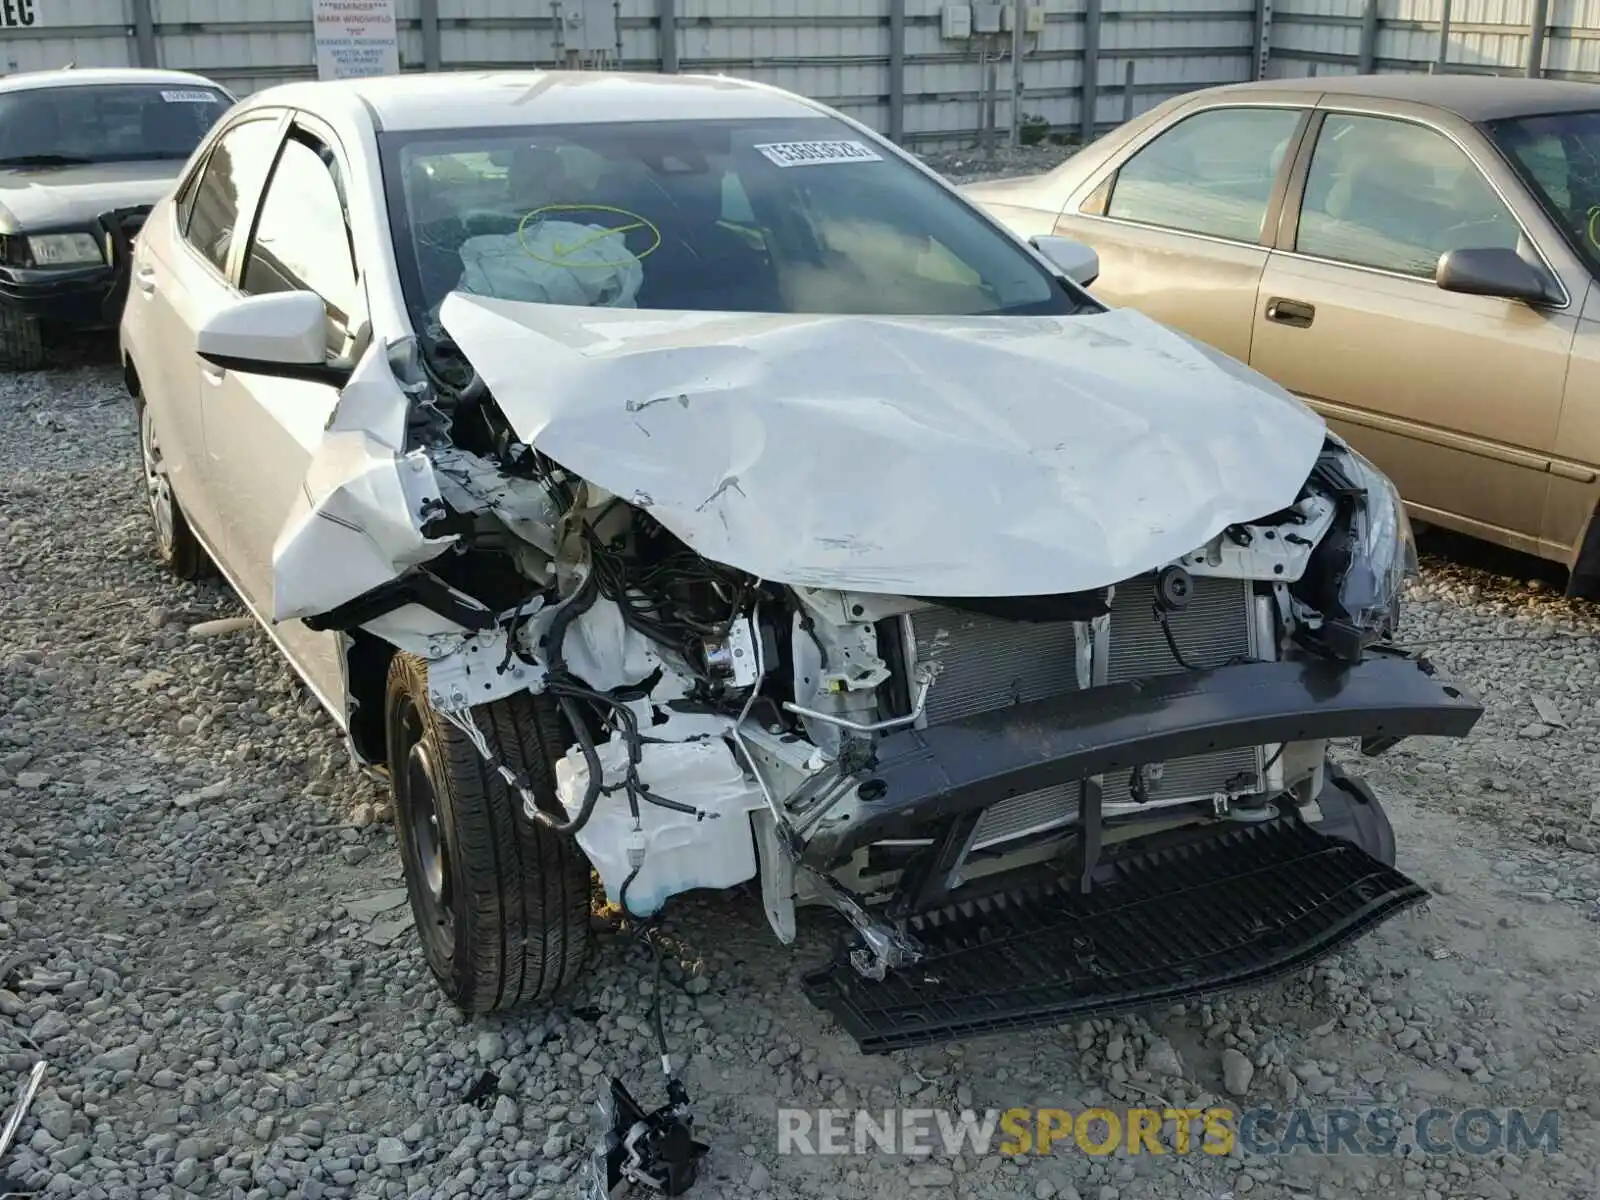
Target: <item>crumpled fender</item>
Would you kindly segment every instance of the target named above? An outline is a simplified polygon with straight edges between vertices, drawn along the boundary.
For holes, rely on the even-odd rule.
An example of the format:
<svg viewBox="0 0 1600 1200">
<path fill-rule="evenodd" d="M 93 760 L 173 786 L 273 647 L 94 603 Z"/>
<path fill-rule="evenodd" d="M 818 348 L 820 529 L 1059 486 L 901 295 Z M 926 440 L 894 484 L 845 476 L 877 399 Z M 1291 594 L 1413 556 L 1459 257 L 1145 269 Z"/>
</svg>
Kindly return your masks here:
<svg viewBox="0 0 1600 1200">
<path fill-rule="evenodd" d="M 273 621 L 316 616 L 358 597 L 451 549 L 457 539 L 429 537 L 422 530 L 431 508 L 439 503 L 440 489 L 425 451 L 404 451 L 410 400 L 395 376 L 386 346 L 374 344 L 363 356 L 341 394 L 320 444 L 312 456 L 301 492 L 275 542 L 273 553 Z"/>
</svg>

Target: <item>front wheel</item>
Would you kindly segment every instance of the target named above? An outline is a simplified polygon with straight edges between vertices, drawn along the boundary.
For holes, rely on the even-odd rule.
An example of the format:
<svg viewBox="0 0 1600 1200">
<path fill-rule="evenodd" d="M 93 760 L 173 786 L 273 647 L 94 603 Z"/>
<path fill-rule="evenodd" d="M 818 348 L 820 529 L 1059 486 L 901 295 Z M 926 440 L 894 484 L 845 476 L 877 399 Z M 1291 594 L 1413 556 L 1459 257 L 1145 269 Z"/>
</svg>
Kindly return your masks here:
<svg viewBox="0 0 1600 1200">
<path fill-rule="evenodd" d="M 46 357 L 41 327 L 37 319 L 0 303 L 0 365 L 19 370 L 33 371 L 44 366 Z"/>
<path fill-rule="evenodd" d="M 578 976 L 590 951 L 590 866 L 574 839 L 526 819 L 520 796 L 457 728 L 440 718 L 428 702 L 425 662 L 402 652 L 394 657 L 388 675 L 385 710 L 388 757 L 406 886 L 428 966 L 450 1000 L 468 1015 L 479 1015 L 550 997 Z M 553 765 L 570 742 L 559 714 L 547 700 L 523 693 L 474 709 L 473 716 L 496 760 L 527 779 L 541 806 L 558 813 Z"/>
<path fill-rule="evenodd" d="M 149 407 L 141 398 L 137 402 L 141 458 L 146 493 L 157 541 L 158 556 L 172 575 L 181 580 L 192 581 L 207 574 L 210 567 L 209 559 L 192 531 L 172 489 L 170 477 Z"/>
</svg>

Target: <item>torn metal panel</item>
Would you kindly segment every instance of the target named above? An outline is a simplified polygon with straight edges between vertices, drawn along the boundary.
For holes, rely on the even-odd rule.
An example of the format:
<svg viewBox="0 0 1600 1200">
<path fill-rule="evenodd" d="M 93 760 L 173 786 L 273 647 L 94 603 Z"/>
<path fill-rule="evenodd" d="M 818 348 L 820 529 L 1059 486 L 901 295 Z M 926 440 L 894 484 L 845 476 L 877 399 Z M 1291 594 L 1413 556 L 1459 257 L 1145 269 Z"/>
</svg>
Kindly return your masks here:
<svg viewBox="0 0 1600 1200">
<path fill-rule="evenodd" d="M 555 501 L 539 483 L 507 475 L 493 463 L 467 451 L 449 445 L 430 448 L 429 455 L 442 498 L 454 509 L 461 512 L 485 511 L 491 514 L 516 536 L 549 555 L 557 554 L 556 531 L 560 516 Z"/>
<path fill-rule="evenodd" d="M 425 658 L 436 658 L 453 651 L 470 633 L 467 629 L 418 604 L 407 604 L 399 609 L 364 623 L 362 628 L 401 649 Z"/>
<path fill-rule="evenodd" d="M 708 559 L 791 585 L 945 597 L 1065 593 L 1103 587 L 1191 553 L 1223 530 L 1293 504 L 1325 441 L 1321 418 L 1268 380 L 1129 310 L 1065 317 L 895 317 L 682 313 L 540 305 L 454 294 L 442 306 L 442 323 L 490 388 L 517 435 L 569 470 L 631 502 Z"/>
<path fill-rule="evenodd" d="M 456 543 L 454 537 L 428 537 L 422 530 L 441 493 L 430 462 L 423 450 L 405 451 L 405 430 L 412 402 L 393 374 L 387 347 L 373 345 L 363 357 L 340 396 L 322 440 L 310 461 L 303 489 L 273 547 L 273 621 L 323 614 L 396 578 L 413 567 L 437 557 Z"/>
</svg>

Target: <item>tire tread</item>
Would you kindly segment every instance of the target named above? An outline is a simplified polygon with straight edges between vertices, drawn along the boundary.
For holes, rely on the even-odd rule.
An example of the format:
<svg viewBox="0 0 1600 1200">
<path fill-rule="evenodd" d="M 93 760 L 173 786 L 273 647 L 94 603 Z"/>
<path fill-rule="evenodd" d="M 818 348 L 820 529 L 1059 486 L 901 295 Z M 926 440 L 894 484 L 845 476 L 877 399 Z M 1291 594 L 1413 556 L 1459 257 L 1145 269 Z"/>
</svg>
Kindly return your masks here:
<svg viewBox="0 0 1600 1200">
<path fill-rule="evenodd" d="M 36 319 L 0 304 L 0 365 L 16 370 L 29 371 L 40 369 L 45 365 L 46 359 L 42 328 Z"/>
<path fill-rule="evenodd" d="M 589 864 L 574 840 L 525 818 L 521 798 L 460 731 L 424 706 L 427 735 L 436 740 L 447 798 L 458 897 L 453 978 L 444 982 L 455 1004 L 477 1016 L 549 997 L 577 979 L 590 951 Z M 569 742 L 561 717 L 547 698 L 522 693 L 474 708 L 472 716 L 497 762 L 526 777 L 543 807 L 557 813 L 553 763 Z M 389 689 L 402 688 L 414 697 L 426 696 L 426 664 L 413 655 L 397 654 L 390 665 Z"/>
</svg>

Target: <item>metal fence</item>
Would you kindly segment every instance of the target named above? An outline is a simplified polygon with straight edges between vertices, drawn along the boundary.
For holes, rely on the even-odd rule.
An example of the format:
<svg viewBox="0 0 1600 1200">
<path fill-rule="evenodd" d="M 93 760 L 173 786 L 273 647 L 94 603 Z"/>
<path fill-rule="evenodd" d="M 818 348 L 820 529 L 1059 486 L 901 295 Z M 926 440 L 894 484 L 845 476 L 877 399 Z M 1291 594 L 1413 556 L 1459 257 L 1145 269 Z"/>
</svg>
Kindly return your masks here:
<svg viewBox="0 0 1600 1200">
<path fill-rule="evenodd" d="M 1381 0 L 1271 0 L 1271 75 L 1291 76 L 1392 71 L 1511 74 L 1600 82 L 1600 0 Z"/>
<path fill-rule="evenodd" d="M 1029 135 L 1087 138 L 1185 90 L 1261 76 L 1433 70 L 1532 73 L 1600 81 L 1600 0 L 1032 0 L 1016 30 L 1015 2 L 954 4 L 936 0 L 394 0 L 402 71 L 579 65 L 603 69 L 728 73 L 772 82 L 830 103 L 911 146 L 970 144 L 996 131 L 1003 140 L 1015 121 Z M 316 73 L 310 0 L 0 0 L 0 13 L 30 12 L 32 21 L 0 20 L 0 72 L 63 66 L 161 66 L 200 71 L 241 92 Z"/>
</svg>

